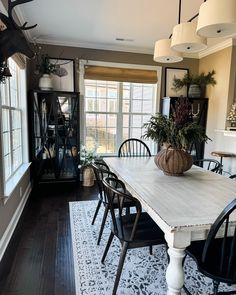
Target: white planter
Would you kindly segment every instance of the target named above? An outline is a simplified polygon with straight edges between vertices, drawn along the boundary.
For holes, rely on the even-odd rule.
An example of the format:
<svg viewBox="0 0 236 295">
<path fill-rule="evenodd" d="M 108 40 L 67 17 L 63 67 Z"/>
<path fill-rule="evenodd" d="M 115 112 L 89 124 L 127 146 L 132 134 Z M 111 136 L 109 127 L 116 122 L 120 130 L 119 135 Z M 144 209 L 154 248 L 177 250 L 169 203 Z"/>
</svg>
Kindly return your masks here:
<svg viewBox="0 0 236 295">
<path fill-rule="evenodd" d="M 51 76 L 48 74 L 43 74 L 43 75 L 39 80 L 39 88 L 42 90 L 51 90 L 53 89 Z"/>
</svg>

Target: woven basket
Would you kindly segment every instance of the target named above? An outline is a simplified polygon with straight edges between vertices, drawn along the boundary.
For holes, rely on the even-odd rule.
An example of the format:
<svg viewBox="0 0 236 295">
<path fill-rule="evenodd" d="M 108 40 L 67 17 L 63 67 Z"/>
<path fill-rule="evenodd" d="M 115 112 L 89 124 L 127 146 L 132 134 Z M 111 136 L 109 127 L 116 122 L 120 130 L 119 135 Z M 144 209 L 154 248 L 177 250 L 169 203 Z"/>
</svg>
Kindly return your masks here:
<svg viewBox="0 0 236 295">
<path fill-rule="evenodd" d="M 94 171 L 92 167 L 88 166 L 83 169 L 83 180 L 82 185 L 88 187 L 90 187 L 94 185 Z"/>
<path fill-rule="evenodd" d="M 191 155 L 187 152 L 183 150 L 179 149 L 174 149 L 169 147 L 160 151 L 155 157 L 154 160 L 158 168 L 164 172 L 164 174 L 172 176 L 182 176 L 184 172 L 190 169 L 193 163 L 193 161 Z"/>
</svg>

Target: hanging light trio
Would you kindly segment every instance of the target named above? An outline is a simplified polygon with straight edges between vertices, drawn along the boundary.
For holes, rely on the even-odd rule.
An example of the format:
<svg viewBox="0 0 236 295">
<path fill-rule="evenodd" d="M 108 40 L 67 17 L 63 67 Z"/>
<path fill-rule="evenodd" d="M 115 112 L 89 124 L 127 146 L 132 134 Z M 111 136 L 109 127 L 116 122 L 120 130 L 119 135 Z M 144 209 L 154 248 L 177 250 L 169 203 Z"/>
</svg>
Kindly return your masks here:
<svg viewBox="0 0 236 295">
<path fill-rule="evenodd" d="M 187 22 L 180 23 L 181 15 L 181 0 L 179 0 L 179 11 L 178 24 L 173 29 L 173 34 L 167 39 L 156 40 L 154 52 L 154 61 L 162 63 L 171 63 L 183 61 L 183 53 L 194 53 L 199 52 L 207 48 L 207 38 L 228 37 L 236 34 L 236 0 L 208 0 L 201 4 L 199 13 L 194 16 Z M 196 23 L 192 22 L 198 15 L 198 22 Z"/>
</svg>

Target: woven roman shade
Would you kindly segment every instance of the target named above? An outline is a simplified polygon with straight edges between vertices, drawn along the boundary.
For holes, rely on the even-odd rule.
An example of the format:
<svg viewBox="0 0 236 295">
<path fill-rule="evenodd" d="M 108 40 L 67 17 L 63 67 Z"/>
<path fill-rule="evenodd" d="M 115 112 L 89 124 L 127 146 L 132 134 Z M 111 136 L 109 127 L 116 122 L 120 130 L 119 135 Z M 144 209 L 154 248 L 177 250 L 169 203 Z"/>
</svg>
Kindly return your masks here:
<svg viewBox="0 0 236 295">
<path fill-rule="evenodd" d="M 85 73 L 84 78 L 86 79 L 97 80 L 114 81 L 123 82 L 144 83 L 153 84 L 157 83 L 158 79 L 157 76 L 157 72 L 154 70 L 131 69 L 127 68 L 122 68 L 108 67 L 98 66 L 86 65 L 85 68 Z"/>
</svg>

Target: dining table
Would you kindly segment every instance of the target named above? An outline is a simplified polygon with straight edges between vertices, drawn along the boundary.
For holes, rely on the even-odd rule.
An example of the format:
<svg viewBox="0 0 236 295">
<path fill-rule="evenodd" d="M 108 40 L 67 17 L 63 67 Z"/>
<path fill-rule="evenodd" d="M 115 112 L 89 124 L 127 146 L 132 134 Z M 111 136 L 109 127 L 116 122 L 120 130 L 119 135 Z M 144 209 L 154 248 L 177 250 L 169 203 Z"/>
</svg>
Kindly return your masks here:
<svg viewBox="0 0 236 295">
<path fill-rule="evenodd" d="M 187 171 L 181 176 L 169 176 L 164 174 L 154 163 L 154 157 L 108 157 L 103 159 L 109 167 L 125 184 L 129 192 L 140 201 L 142 207 L 158 225 L 164 233 L 166 241 L 168 245 L 169 263 L 166 272 L 167 295 L 180 295 L 184 282 L 183 258 L 185 257 L 185 249 L 190 245 L 192 241 L 201 240 L 205 240 L 210 228 L 218 216 L 222 211 L 232 200 L 236 198 L 236 181 L 223 176 L 193 165 L 191 169 Z M 236 216 L 230 221 L 234 224 L 236 221 Z"/>
</svg>

